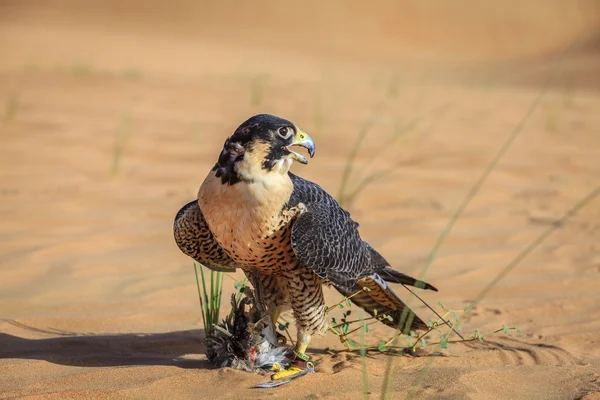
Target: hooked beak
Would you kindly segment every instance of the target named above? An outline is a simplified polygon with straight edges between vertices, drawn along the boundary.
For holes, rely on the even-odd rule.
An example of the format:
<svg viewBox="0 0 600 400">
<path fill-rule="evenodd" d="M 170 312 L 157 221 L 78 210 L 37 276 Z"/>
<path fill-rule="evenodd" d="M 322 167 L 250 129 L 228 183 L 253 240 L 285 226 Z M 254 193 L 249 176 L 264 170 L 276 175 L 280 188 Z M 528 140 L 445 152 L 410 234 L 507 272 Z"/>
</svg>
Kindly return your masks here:
<svg viewBox="0 0 600 400">
<path fill-rule="evenodd" d="M 311 159 L 314 155 L 315 151 L 315 147 L 313 139 L 306 133 L 300 129 L 296 129 L 296 132 L 293 138 L 292 144 L 286 147 L 286 150 L 290 152 L 293 159 L 303 164 L 307 164 L 308 162 L 306 158 L 302 155 L 291 150 L 289 147 L 294 146 L 301 146 L 307 149 Z"/>
</svg>

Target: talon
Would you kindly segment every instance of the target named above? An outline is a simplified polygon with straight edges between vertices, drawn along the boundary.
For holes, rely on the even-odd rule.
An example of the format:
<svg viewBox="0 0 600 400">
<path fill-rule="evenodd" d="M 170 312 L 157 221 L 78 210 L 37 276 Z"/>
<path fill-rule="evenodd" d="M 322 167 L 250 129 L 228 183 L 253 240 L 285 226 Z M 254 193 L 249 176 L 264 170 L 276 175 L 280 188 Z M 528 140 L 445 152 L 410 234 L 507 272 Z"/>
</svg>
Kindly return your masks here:
<svg viewBox="0 0 600 400">
<path fill-rule="evenodd" d="M 278 372 L 282 370 L 282 368 L 280 364 L 276 363 L 274 363 L 271 367 L 271 371 Z"/>
<path fill-rule="evenodd" d="M 271 377 L 271 382 L 262 382 L 255 386 L 259 388 L 274 388 L 289 383 L 294 379 L 305 375 L 309 373 L 315 373 L 314 365 L 311 361 L 307 362 L 296 360 L 289 367 L 276 370 L 279 365 L 275 366 L 271 369 L 276 371 Z"/>
<path fill-rule="evenodd" d="M 271 378 L 272 380 L 276 380 L 284 378 L 291 378 L 304 371 L 304 369 L 294 365 L 290 365 L 288 368 L 280 370 L 280 371 L 272 375 Z"/>
</svg>

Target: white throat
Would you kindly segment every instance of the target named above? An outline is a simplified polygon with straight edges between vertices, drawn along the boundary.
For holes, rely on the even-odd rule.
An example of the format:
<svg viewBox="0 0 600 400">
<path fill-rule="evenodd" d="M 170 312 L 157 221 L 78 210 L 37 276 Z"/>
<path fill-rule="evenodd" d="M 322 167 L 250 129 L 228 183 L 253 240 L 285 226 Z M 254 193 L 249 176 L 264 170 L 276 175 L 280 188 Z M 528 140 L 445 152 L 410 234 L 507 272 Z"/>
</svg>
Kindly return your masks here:
<svg viewBox="0 0 600 400">
<path fill-rule="evenodd" d="M 252 153 L 244 153 L 244 158 L 235 164 L 235 171 L 244 181 L 263 181 L 267 182 L 274 179 L 277 180 L 283 176 L 289 180 L 288 173 L 294 160 L 288 157 L 280 159 L 275 163 L 270 171 L 263 169 L 261 164 L 252 156 Z"/>
</svg>

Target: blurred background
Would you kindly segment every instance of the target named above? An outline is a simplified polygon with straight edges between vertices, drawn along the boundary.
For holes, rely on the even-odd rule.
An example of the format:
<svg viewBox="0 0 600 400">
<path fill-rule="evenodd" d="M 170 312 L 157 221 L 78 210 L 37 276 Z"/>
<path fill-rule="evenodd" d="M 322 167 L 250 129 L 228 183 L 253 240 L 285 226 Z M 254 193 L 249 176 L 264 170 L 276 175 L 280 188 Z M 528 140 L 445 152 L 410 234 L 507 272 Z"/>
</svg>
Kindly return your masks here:
<svg viewBox="0 0 600 400">
<path fill-rule="evenodd" d="M 1 0 L 0 5 L 0 311 L 1 349 L 13 348 L 12 357 L 63 360 L 82 355 L 76 351 L 65 351 L 70 342 L 44 342 L 58 335 L 174 332 L 149 339 L 140 356 L 128 337 L 118 342 L 77 342 L 82 354 L 93 350 L 101 362 L 131 351 L 144 360 L 196 352 L 201 324 L 191 260 L 180 254 L 172 238 L 171 223 L 179 207 L 192 200 L 226 139 L 244 119 L 258 113 L 272 113 L 293 121 L 315 138 L 317 153 L 307 166 L 295 165 L 292 171 L 321 185 L 347 207 L 361 226 L 361 234 L 398 269 L 415 276 L 423 274 L 431 248 L 461 202 L 509 137 L 517 136 L 450 234 L 426 276 L 441 292 L 422 295 L 434 305 L 440 300 L 459 308 L 474 298 L 522 249 L 600 182 L 600 2 L 596 0 L 415 1 L 316 1 Z M 474 321 L 481 327 L 517 323 L 532 341 L 539 336 L 581 358 L 600 358 L 600 351 L 577 346 L 580 340 L 599 344 L 600 204 L 597 200 L 559 230 L 498 284 L 478 309 Z M 57 365 L 23 375 L 19 364 L 6 364 L 11 383 L 0 383 L 5 394 L 22 395 L 27 384 L 64 385 L 51 380 L 65 372 Z M 241 273 L 224 282 L 228 294 Z M 333 345 L 325 338 L 314 341 L 315 348 Z M 116 377 L 110 384 L 119 389 L 125 384 Z M 106 380 L 100 371 L 89 379 Z M 414 305 L 427 319 L 427 309 Z"/>
<path fill-rule="evenodd" d="M 353 1 L 303 2 L 258 0 L 250 2 L 226 1 L 91 1 L 62 0 L 44 1 L 18 1 L 4 0 L 1 5 L 3 57 L 2 70 L 13 71 L 29 67 L 54 68 L 71 64 L 111 70 L 138 70 L 140 74 L 190 78 L 209 73 L 243 75 L 263 73 L 297 79 L 323 79 L 324 70 L 335 65 L 336 74 L 353 70 L 403 75 L 427 67 L 435 70 L 428 79 L 458 75 L 469 80 L 464 64 L 481 67 L 538 64 L 559 53 L 581 35 L 590 35 L 576 53 L 581 57 L 597 51 L 598 2 L 591 0 L 568 2 L 558 0 L 521 2 L 514 0 L 504 2 L 454 1 L 385 1 L 365 2 Z"/>
</svg>

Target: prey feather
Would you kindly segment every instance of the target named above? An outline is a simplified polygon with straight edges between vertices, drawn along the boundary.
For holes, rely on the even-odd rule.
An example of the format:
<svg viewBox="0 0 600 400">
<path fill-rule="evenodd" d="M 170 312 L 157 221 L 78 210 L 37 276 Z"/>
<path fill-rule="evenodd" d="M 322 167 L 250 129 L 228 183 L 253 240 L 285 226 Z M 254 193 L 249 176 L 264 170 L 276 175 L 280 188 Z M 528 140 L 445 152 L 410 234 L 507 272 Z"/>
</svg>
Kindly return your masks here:
<svg viewBox="0 0 600 400">
<path fill-rule="evenodd" d="M 274 367 L 286 367 L 290 364 L 292 355 L 288 346 L 279 346 L 271 344 L 267 338 L 269 332 L 272 328 L 272 323 L 268 322 L 270 317 L 256 300 L 253 291 L 247 286 L 244 291 L 244 297 L 238 302 L 233 294 L 231 300 L 232 310 L 230 314 L 218 324 L 214 325 L 212 330 L 206 334 L 206 356 L 213 366 L 220 368 L 227 367 L 252 372 L 268 371 Z"/>
</svg>

